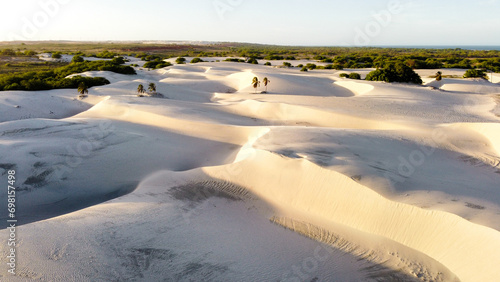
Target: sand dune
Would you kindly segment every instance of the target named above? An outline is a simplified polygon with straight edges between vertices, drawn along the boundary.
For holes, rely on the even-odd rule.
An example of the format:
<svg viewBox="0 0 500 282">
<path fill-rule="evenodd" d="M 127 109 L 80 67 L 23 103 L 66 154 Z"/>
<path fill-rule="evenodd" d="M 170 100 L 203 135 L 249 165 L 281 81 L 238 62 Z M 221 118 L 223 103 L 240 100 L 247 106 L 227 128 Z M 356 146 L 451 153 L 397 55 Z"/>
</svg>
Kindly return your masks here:
<svg viewBox="0 0 500 282">
<path fill-rule="evenodd" d="M 0 174 L 12 169 L 17 170 L 20 226 L 18 277 L 0 276 L 1 281 L 49 280 L 80 281 L 138 280 L 153 281 L 160 280 L 317 281 L 495 281 L 500 279 L 498 272 L 500 241 L 500 151 L 497 85 L 481 80 L 444 79 L 421 86 L 341 79 L 332 70 L 319 70 L 303 73 L 296 68 L 281 68 L 225 62 L 207 62 L 174 66 L 158 70 L 137 69 L 138 75 L 128 76 L 104 72 L 88 72 L 80 75 L 106 77 L 112 84 L 90 89 L 88 98 L 77 100 L 75 90 L 27 92 L 0 92 Z M 154 82 L 164 98 L 137 97 L 137 85 Z M 250 83 L 255 76 L 271 80 L 268 87 L 253 88 Z M 9 251 L 4 244 L 0 251 L 5 257 Z M 7 198 L 5 189 L 0 191 L 0 198 Z M 7 230 L 1 230 L 0 236 L 8 236 Z M 355 70 L 364 75 L 370 70 Z M 457 75 L 460 70 L 445 70 Z"/>
</svg>

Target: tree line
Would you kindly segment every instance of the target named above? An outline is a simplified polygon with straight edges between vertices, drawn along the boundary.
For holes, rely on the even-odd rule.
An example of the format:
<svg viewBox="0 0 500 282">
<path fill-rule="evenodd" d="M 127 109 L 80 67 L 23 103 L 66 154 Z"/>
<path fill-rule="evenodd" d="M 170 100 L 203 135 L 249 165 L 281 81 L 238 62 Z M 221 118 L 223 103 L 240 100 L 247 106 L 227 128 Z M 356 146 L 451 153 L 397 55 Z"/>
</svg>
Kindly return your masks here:
<svg viewBox="0 0 500 282">
<path fill-rule="evenodd" d="M 82 83 L 89 87 L 110 84 L 107 79 L 100 77 L 93 78 L 77 76 L 70 78 L 65 78 L 72 74 L 81 73 L 89 71 L 109 71 L 122 74 L 136 74 L 135 70 L 129 66 L 121 65 L 123 58 L 116 58 L 110 61 L 81 61 L 79 57 L 75 56 L 72 63 L 66 66 L 47 71 L 37 71 L 22 73 L 18 73 L 4 74 L 0 75 L 0 91 L 13 90 L 24 90 L 28 91 L 57 89 L 70 88 L 76 88 Z"/>
</svg>

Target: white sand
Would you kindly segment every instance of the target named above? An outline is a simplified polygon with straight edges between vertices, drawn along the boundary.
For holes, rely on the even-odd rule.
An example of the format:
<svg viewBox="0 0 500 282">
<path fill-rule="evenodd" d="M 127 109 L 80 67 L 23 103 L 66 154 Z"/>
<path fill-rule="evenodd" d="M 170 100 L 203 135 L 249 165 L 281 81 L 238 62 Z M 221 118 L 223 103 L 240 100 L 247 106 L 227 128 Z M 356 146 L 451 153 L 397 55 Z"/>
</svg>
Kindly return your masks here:
<svg viewBox="0 0 500 282">
<path fill-rule="evenodd" d="M 423 86 L 360 81 L 338 78 L 340 71 L 318 70 L 304 73 L 295 68 L 280 68 L 225 62 L 205 62 L 149 71 L 138 67 L 136 76 L 119 75 L 107 72 L 86 72 L 84 76 L 105 76 L 111 85 L 91 88 L 88 98 L 77 100 L 75 90 L 0 93 L 0 173 L 16 168 L 18 180 L 18 254 L 17 277 L 8 275 L 5 264 L 0 274 L 0 281 L 107 281 L 116 280 L 159 281 L 231 280 L 240 281 L 384 281 L 392 279 L 406 281 L 498 281 L 500 277 L 497 267 L 500 263 L 500 167 L 499 86 L 483 80 L 443 79 L 440 83 L 426 78 Z M 137 85 L 154 82 L 164 98 L 136 98 Z M 266 95 L 262 86 L 255 92 L 250 83 L 254 76 L 270 78 Z M 442 70 L 444 74 L 462 75 L 461 70 Z M 5 258 L 10 250 L 3 243 L 0 253 Z M 0 238 L 8 238 L 8 230 L 1 230 Z M 433 74 L 436 70 L 424 70 L 421 74 Z M 370 70 L 355 70 L 364 76 Z M 6 188 L 0 194 L 6 203 Z"/>
</svg>

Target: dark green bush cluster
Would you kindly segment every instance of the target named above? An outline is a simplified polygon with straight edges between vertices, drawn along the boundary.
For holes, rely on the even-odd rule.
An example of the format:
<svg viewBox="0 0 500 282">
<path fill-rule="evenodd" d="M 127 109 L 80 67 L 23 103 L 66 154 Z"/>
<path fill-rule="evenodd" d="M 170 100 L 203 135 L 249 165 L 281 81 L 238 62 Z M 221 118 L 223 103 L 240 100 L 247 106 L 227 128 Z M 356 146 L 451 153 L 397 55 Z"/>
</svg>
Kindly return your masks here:
<svg viewBox="0 0 500 282">
<path fill-rule="evenodd" d="M 292 67 L 292 64 L 288 62 L 283 62 L 283 66 L 288 67 Z"/>
<path fill-rule="evenodd" d="M 176 59 L 176 63 L 179 64 L 184 64 L 186 63 L 186 59 L 182 57 L 180 57 Z"/>
<path fill-rule="evenodd" d="M 144 68 L 158 69 L 171 66 L 173 65 L 169 62 L 164 61 L 160 59 L 155 59 L 157 60 L 147 62 L 144 64 Z"/>
<path fill-rule="evenodd" d="M 72 63 L 79 63 L 84 62 L 84 58 L 78 55 L 74 56 L 72 59 Z"/>
<path fill-rule="evenodd" d="M 63 55 L 59 52 L 55 52 L 51 54 L 51 58 L 60 59 L 62 56 Z"/>
<path fill-rule="evenodd" d="M 17 52 L 11 49 L 2 49 L 4 50 L 0 50 L 0 56 L 19 57 L 28 56 L 32 56 L 36 55 L 36 52 L 29 50 L 23 51 L 25 52 L 17 51 Z"/>
<path fill-rule="evenodd" d="M 89 71 L 110 71 L 123 74 L 136 74 L 135 70 L 131 67 L 117 64 L 112 61 L 86 61 L 82 62 L 75 62 L 63 67 L 58 68 L 54 70 L 22 73 L 4 74 L 0 76 L 0 91 L 7 90 L 26 90 L 30 91 L 35 90 L 43 90 L 67 88 L 76 88 L 80 82 L 84 82 L 89 87 L 100 85 L 109 84 L 109 81 L 103 78 L 89 78 L 76 76 L 72 78 L 65 78 L 69 75 Z"/>
<path fill-rule="evenodd" d="M 258 62 L 257 58 L 253 57 L 251 57 L 245 62 L 252 64 L 258 64 Z"/>
<path fill-rule="evenodd" d="M 270 66 L 273 65 L 269 62 L 267 62 L 263 65 L 268 66 Z"/>
<path fill-rule="evenodd" d="M 339 74 L 339 77 L 344 78 L 355 79 L 359 79 L 357 80 L 361 79 L 361 78 L 360 74 L 353 72 L 354 73 L 346 74 L 348 73 L 343 73 Z"/>
<path fill-rule="evenodd" d="M 73 88 L 77 88 L 80 83 L 85 83 L 88 87 L 104 85 L 110 83 L 107 79 L 100 77 L 94 77 L 96 78 L 77 76 L 70 78 L 62 78 L 52 77 L 50 72 L 30 72 L 28 73 L 4 75 L 0 76 L 0 91 L 13 90 L 24 90 L 28 91 L 56 89 Z"/>
<path fill-rule="evenodd" d="M 305 67 L 309 70 L 313 70 L 317 68 L 317 65 L 312 63 L 307 63 Z"/>
<path fill-rule="evenodd" d="M 245 62 L 245 60 L 236 58 L 228 58 L 223 61 L 232 62 L 237 62 L 241 63 Z"/>
<path fill-rule="evenodd" d="M 197 57 L 196 57 L 192 59 L 190 63 L 197 63 L 204 62 L 201 58 Z"/>
<path fill-rule="evenodd" d="M 417 84 L 422 84 L 422 81 L 419 75 L 413 71 L 414 70 L 403 63 L 399 62 L 398 63 L 392 64 L 387 65 L 385 68 L 381 68 L 371 72 L 367 75 L 366 80 L 373 81 L 398 82 L 407 82 Z"/>
<path fill-rule="evenodd" d="M 487 78 L 487 75 L 484 70 L 478 69 L 471 69 L 467 70 L 463 77 L 466 78 Z"/>
<path fill-rule="evenodd" d="M 119 55 L 116 53 L 105 50 L 100 53 L 97 54 L 93 57 L 102 58 L 106 58 L 111 59 Z"/>
</svg>

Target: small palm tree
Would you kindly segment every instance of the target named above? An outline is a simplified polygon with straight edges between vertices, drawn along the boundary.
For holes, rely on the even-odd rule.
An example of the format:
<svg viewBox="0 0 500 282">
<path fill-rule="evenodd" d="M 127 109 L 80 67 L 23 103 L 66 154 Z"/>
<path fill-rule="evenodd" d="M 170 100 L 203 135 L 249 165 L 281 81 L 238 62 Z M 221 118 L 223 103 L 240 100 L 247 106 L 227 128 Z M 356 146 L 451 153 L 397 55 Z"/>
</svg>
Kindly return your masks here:
<svg viewBox="0 0 500 282">
<path fill-rule="evenodd" d="M 255 90 L 255 93 L 257 93 L 256 91 L 259 86 L 260 86 L 260 82 L 258 78 L 259 77 L 254 77 L 252 81 L 252 85 Z"/>
<path fill-rule="evenodd" d="M 153 83 L 149 83 L 148 90 L 153 94 L 157 93 L 156 92 L 156 85 Z"/>
<path fill-rule="evenodd" d="M 442 79 L 442 72 L 440 71 L 439 70 L 436 74 L 436 81 L 441 81 Z"/>
<path fill-rule="evenodd" d="M 265 92 L 267 92 L 267 87 L 270 82 L 270 81 L 266 76 L 263 80 L 264 86 L 266 87 Z"/>
<path fill-rule="evenodd" d="M 88 88 L 84 82 L 81 82 L 79 85 L 77 90 L 79 94 L 79 98 L 82 98 L 87 97 L 88 92 Z"/>
<path fill-rule="evenodd" d="M 137 89 L 138 95 L 139 97 L 143 97 L 143 95 L 145 92 L 144 86 L 141 84 L 140 83 Z"/>
</svg>

